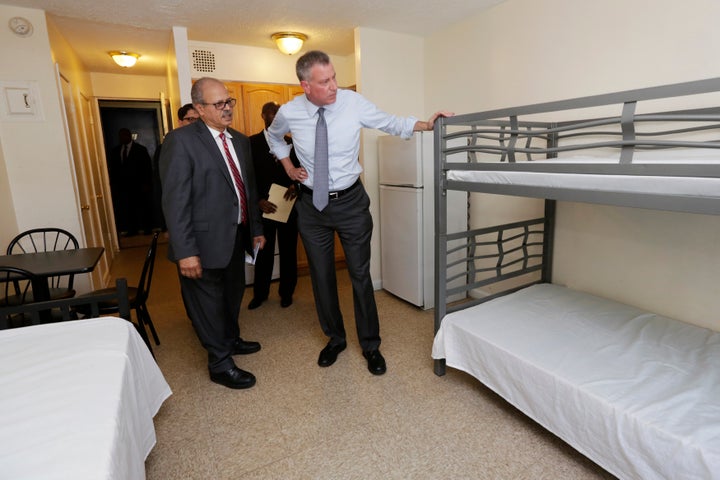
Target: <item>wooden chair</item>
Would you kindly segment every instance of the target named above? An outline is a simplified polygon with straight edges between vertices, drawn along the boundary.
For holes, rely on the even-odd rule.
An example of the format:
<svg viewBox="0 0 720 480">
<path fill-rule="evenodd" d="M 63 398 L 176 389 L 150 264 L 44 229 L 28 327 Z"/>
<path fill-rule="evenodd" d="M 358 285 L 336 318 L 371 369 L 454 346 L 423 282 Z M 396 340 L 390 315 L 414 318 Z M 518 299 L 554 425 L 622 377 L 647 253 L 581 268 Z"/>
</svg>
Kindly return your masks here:
<svg viewBox="0 0 720 480">
<path fill-rule="evenodd" d="M 7 319 L 16 319 L 20 316 L 24 321 L 23 326 L 41 324 L 43 317 L 43 313 L 51 310 L 58 313 L 53 318 L 62 321 L 78 320 L 77 311 L 86 312 L 86 318 L 95 318 L 102 315 L 102 305 L 110 302 L 118 306 L 113 313 L 122 318 L 132 322 L 128 287 L 126 279 L 120 277 L 116 282 L 116 287 L 103 293 L 95 293 L 68 298 L 38 302 L 10 305 L 0 304 L 0 329 L 12 327 Z M 133 324 L 143 340 L 152 354 L 153 353 L 151 345 L 144 328 L 140 328 L 139 324 Z"/>
<path fill-rule="evenodd" d="M 153 236 L 152 240 L 147 252 L 137 287 L 128 287 L 129 300 L 131 308 L 136 311 L 137 323 L 140 330 L 145 331 L 145 324 L 149 327 L 156 345 L 160 345 L 160 341 L 146 305 L 150 289 L 154 267 L 159 233 L 155 232 Z M 109 314 L 116 313 L 118 309 L 117 301 L 106 301 L 99 304 L 100 314 Z M 108 288 L 96 290 L 87 295 L 107 294 L 113 292 L 116 288 Z M 146 332 L 143 338 L 147 337 Z"/>
<path fill-rule="evenodd" d="M 27 302 L 32 293 L 31 288 L 32 282 L 35 281 L 35 277 L 31 272 L 18 268 L 6 266 L 0 266 L 0 283 L 3 293 L 0 299 L 0 307 L 5 307 L 21 305 Z M 20 315 L 9 315 L 0 317 L 0 329 L 9 328 L 23 321 Z"/>
<path fill-rule="evenodd" d="M 13 254 L 39 252 L 77 249 L 79 246 L 77 239 L 70 233 L 63 229 L 51 227 L 27 230 L 21 233 L 11 240 L 6 253 L 9 255 Z M 75 296 L 74 283 L 74 275 L 69 275 L 57 276 L 48 278 L 48 286 L 51 300 L 63 298 L 69 298 Z M 27 301 L 33 301 L 32 292 L 29 291 Z"/>
</svg>

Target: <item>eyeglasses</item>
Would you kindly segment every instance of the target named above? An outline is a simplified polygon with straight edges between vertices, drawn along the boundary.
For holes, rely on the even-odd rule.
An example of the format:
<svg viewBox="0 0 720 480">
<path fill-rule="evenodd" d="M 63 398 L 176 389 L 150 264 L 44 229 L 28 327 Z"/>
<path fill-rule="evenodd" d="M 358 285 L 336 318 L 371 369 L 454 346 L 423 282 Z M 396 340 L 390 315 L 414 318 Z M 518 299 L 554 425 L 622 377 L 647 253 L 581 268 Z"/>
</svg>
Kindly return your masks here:
<svg viewBox="0 0 720 480">
<path fill-rule="evenodd" d="M 185 117 L 181 120 L 191 123 L 196 121 L 200 118 L 198 117 L 196 117 L 186 116 L 188 117 Z"/>
<path fill-rule="evenodd" d="M 227 105 L 231 108 L 235 106 L 237 100 L 234 98 L 228 98 L 228 99 L 214 103 L 204 103 L 203 101 L 202 105 L 212 105 L 218 110 L 223 110 Z"/>
</svg>

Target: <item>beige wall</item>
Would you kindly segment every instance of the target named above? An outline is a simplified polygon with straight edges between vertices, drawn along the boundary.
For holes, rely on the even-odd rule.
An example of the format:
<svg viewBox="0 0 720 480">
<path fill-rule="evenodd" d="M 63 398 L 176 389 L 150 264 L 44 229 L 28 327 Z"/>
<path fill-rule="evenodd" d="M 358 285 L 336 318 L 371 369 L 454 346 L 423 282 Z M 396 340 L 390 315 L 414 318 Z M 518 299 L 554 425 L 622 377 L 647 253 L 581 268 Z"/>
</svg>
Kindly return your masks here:
<svg viewBox="0 0 720 480">
<path fill-rule="evenodd" d="M 8 175 L 3 151 L 2 138 L 2 131 L 0 128 L 0 224 L 4 226 L 0 232 L 0 245 L 7 246 L 10 241 L 18 231 L 16 216 L 15 215 L 14 204 L 10 187 L 10 180 Z M 4 252 L 4 249 L 0 249 L 0 253 Z"/>
<path fill-rule="evenodd" d="M 427 110 L 443 107 L 462 113 L 719 76 L 720 64 L 714 59 L 720 48 L 720 31 L 717 27 L 720 5 L 716 0 L 607 0 L 600 2 L 585 0 L 508 0 L 486 12 L 429 37 L 426 46 Z M 691 215 L 563 203 L 559 206 L 554 281 L 720 330 L 720 288 L 715 280 L 720 269 L 720 216 Z"/>
<path fill-rule="evenodd" d="M 55 225 L 66 229 L 80 237 L 80 221 L 63 122 L 60 101 L 44 12 L 37 10 L 0 5 L 0 18 L 6 19 L 21 15 L 34 25 L 34 33 L 28 37 L 20 37 L 11 33 L 8 28 L 0 28 L 0 64 L 5 66 L 0 74 L 0 81 L 25 82 L 34 82 L 37 86 L 39 94 L 36 100 L 41 114 L 37 119 L 24 121 L 0 118 L 0 159 L 4 160 L 4 172 L 0 176 L 0 218 L 3 222 L 3 227 L 0 231 L 0 245 L 6 245 L 13 236 L 20 231 L 40 226 Z"/>
<path fill-rule="evenodd" d="M 160 99 L 161 92 L 165 92 L 167 87 L 165 76 L 155 76 L 133 75 L 100 73 L 94 72 L 90 74 L 93 92 L 97 98 L 104 99 L 116 98 L 158 100 Z"/>
<path fill-rule="evenodd" d="M 366 28 L 355 28 L 356 74 L 357 90 L 382 110 L 397 115 L 424 118 L 423 39 L 419 37 Z M 381 286 L 380 237 L 378 160 L 377 153 L 377 137 L 383 133 L 377 130 L 364 129 L 362 133 L 360 157 L 364 172 L 362 178 L 371 201 L 370 209 L 374 219 L 374 227 L 371 245 L 371 275 L 376 289 Z"/>
</svg>

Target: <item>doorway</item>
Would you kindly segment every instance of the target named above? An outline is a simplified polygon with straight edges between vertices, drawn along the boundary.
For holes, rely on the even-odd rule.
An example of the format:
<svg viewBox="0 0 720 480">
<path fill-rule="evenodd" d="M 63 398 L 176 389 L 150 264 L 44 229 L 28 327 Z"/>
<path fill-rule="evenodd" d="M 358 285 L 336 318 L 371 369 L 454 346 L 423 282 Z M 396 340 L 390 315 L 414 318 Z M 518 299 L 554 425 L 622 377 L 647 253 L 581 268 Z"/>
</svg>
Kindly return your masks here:
<svg viewBox="0 0 720 480">
<path fill-rule="evenodd" d="M 120 248 L 149 244 L 152 232 L 164 229 L 160 200 L 159 175 L 157 167 L 156 153 L 161 142 L 162 110 L 161 101 L 98 100 L 100 119 L 112 196 L 116 230 Z M 121 149 L 120 130 L 126 130 L 126 135 L 133 145 L 127 153 Z"/>
</svg>

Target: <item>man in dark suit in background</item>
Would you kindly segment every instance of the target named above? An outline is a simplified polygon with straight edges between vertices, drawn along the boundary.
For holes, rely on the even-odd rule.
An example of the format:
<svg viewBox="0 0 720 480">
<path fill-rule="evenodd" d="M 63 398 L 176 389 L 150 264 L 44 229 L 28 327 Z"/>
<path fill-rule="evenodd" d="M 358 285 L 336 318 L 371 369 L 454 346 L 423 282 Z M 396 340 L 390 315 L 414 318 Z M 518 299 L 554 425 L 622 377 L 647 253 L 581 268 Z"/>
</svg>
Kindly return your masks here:
<svg viewBox="0 0 720 480">
<path fill-rule="evenodd" d="M 130 130 L 122 127 L 119 131 L 119 138 L 120 144 L 112 149 L 109 161 L 109 173 L 112 197 L 117 227 L 121 235 L 135 235 L 140 230 L 146 230 L 148 234 L 152 228 L 152 165 L 150 156 L 146 147 L 134 141 Z"/>
<path fill-rule="evenodd" d="M 251 373 L 237 368 L 231 355 L 254 353 L 260 349 L 260 343 L 243 340 L 240 336 L 238 320 L 245 283 L 245 252 L 265 244 L 257 201 L 254 172 L 248 138 L 239 132 L 229 128 L 236 99 L 230 98 L 224 85 L 214 78 L 204 77 L 195 82 L 191 91 L 193 105 L 202 120 L 182 128 L 175 129 L 166 136 L 160 156 L 160 170 L 163 192 L 162 199 L 169 235 L 168 258 L 177 264 L 184 306 L 198 337 L 208 353 L 208 367 L 211 380 L 227 387 L 239 389 L 252 387 L 257 379 Z"/>
<path fill-rule="evenodd" d="M 266 248 L 260 251 L 256 260 L 253 289 L 254 295 L 248 306 L 250 310 L 257 308 L 268 298 L 274 263 L 274 245 L 277 236 L 280 264 L 279 293 L 281 300 L 281 307 L 286 308 L 292 304 L 292 298 L 297 282 L 297 215 L 294 207 L 286 223 L 263 218 L 264 234 L 267 243 Z M 288 188 L 284 198 L 289 199 L 296 198 L 296 185 L 287 175 L 283 166 L 270 151 L 266 137 L 268 128 L 271 124 L 279 108 L 276 102 L 269 102 L 263 105 L 261 113 L 265 126 L 264 130 L 250 137 L 250 141 L 257 181 L 259 208 L 264 213 L 274 213 L 278 207 L 267 199 L 272 183 Z M 297 160 L 291 152 L 291 157 L 298 166 Z"/>
</svg>

